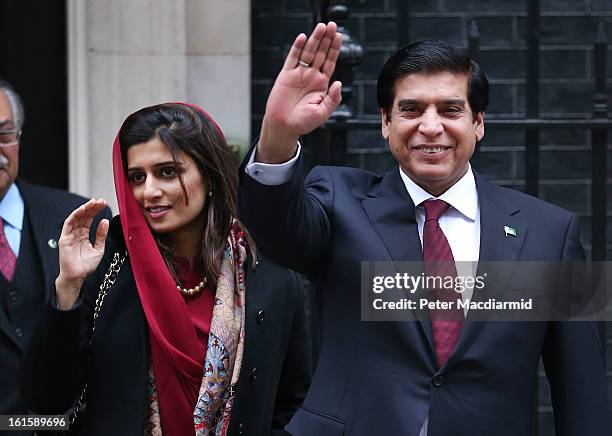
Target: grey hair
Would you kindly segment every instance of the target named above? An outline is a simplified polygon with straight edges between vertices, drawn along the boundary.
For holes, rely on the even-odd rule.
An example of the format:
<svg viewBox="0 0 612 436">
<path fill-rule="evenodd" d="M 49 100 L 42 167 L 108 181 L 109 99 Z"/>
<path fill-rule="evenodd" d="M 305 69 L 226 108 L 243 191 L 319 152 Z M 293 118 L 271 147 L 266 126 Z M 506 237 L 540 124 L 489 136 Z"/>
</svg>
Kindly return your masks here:
<svg viewBox="0 0 612 436">
<path fill-rule="evenodd" d="M 13 121 L 15 128 L 21 130 L 25 120 L 25 115 L 23 103 L 20 97 L 13 88 L 7 81 L 0 79 L 0 91 L 4 92 L 8 100 L 12 110 L 13 117 Z"/>
</svg>

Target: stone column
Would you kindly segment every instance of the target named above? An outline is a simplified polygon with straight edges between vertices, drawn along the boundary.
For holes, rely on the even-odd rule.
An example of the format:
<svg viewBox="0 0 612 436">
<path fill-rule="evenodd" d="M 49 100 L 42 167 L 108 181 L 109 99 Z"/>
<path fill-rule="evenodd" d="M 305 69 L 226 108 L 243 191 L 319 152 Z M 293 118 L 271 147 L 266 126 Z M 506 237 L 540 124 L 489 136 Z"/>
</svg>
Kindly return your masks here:
<svg viewBox="0 0 612 436">
<path fill-rule="evenodd" d="M 201 105 L 219 124 L 230 143 L 243 149 L 250 144 L 250 119 L 251 115 L 250 94 L 250 0 L 186 0 L 187 92 L 187 97 L 191 102 Z"/>
<path fill-rule="evenodd" d="M 70 131 L 76 133 L 70 137 L 71 176 L 70 189 L 88 196 L 102 197 L 108 200 L 117 212 L 112 173 L 111 154 L 113 140 L 122 122 L 128 114 L 142 107 L 164 101 L 184 101 L 186 96 L 186 59 L 185 0 L 89 0 L 83 5 L 78 5 L 82 0 L 69 0 L 69 47 Z M 80 38 L 84 38 L 87 43 L 74 43 Z"/>
<path fill-rule="evenodd" d="M 128 114 L 144 106 L 167 101 L 185 101 L 199 104 L 212 115 L 224 131 L 230 143 L 244 148 L 250 143 L 250 1 L 246 0 L 118 0 L 68 0 L 70 175 L 70 189 L 83 195 L 106 198 L 117 213 L 113 181 L 111 158 L 112 143 L 121 123 Z"/>
</svg>

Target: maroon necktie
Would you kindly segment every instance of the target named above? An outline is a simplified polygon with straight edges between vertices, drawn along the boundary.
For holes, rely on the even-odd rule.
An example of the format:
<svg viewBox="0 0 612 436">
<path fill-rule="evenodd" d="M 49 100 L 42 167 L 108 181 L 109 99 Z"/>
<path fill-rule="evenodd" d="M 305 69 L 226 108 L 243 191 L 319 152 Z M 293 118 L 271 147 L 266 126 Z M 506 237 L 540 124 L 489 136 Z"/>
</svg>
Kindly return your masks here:
<svg viewBox="0 0 612 436">
<path fill-rule="evenodd" d="M 16 262 L 16 257 L 8 243 L 4 231 L 4 221 L 0 217 L 0 272 L 5 276 L 9 283 L 11 282 L 15 268 Z"/>
<path fill-rule="evenodd" d="M 449 208 L 449 204 L 441 200 L 430 199 L 423 203 L 426 217 L 423 232 L 423 251 L 425 272 L 428 277 L 438 276 L 443 280 L 447 277 L 452 278 L 453 282 L 457 275 L 451 248 L 446 237 L 440 227 L 438 221 L 441 215 Z M 462 309 L 457 307 L 456 300 L 462 298 L 460 294 L 456 293 L 451 289 L 436 289 L 429 292 L 430 301 L 433 299 L 443 301 L 453 302 L 452 310 L 431 310 L 432 329 L 434 343 L 440 367 L 444 366 L 454 349 L 459 337 L 462 328 L 464 317 Z"/>
</svg>

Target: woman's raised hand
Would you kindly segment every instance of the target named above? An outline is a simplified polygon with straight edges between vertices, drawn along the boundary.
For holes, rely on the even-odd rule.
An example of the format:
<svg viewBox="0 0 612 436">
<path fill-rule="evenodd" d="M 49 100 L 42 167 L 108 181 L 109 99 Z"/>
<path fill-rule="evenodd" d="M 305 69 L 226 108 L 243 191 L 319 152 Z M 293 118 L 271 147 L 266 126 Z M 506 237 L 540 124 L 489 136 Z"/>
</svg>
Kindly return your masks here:
<svg viewBox="0 0 612 436">
<path fill-rule="evenodd" d="M 291 48 L 281 71 L 278 75 L 267 101 L 257 153 L 257 161 L 268 163 L 280 163 L 285 162 L 294 156 L 300 136 L 311 132 L 326 121 L 341 101 L 341 83 L 337 81 L 329 85 L 342 44 L 342 36 L 338 33 L 334 21 L 327 24 L 318 23 L 309 38 L 304 34 L 298 35 Z"/>
<path fill-rule="evenodd" d="M 60 274 L 56 280 L 56 290 L 57 302 L 60 309 L 68 309 L 72 307 L 79 295 L 81 286 L 89 274 L 95 271 L 103 256 L 105 243 L 109 227 L 109 221 L 105 219 L 101 220 L 96 231 L 96 238 L 94 244 L 90 242 L 89 237 L 90 229 L 95 215 L 108 205 L 103 199 L 92 199 L 72 212 L 64 222 L 58 246 L 59 246 Z"/>
</svg>

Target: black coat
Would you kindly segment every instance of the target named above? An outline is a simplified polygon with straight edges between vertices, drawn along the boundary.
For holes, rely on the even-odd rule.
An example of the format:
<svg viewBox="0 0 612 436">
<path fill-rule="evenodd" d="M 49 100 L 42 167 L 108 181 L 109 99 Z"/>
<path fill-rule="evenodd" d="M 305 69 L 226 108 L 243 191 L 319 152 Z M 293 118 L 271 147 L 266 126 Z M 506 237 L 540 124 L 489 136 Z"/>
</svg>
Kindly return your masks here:
<svg viewBox="0 0 612 436">
<path fill-rule="evenodd" d="M 48 298 L 48 292 L 59 272 L 59 265 L 57 244 L 64 220 L 72 211 L 85 202 L 86 198 L 60 190 L 31 185 L 19 179 L 17 185 L 24 202 L 24 217 L 20 249 L 13 278 L 10 284 L 0 276 L 0 415 L 26 414 L 26 410 L 23 406 L 19 386 L 19 377 L 23 355 L 30 342 L 40 314 Z M 111 218 L 110 210 L 106 208 L 97 217 Z M 15 436 L 21 433 L 11 431 L 5 433 Z"/>
<path fill-rule="evenodd" d="M 75 306 L 69 311 L 56 310 L 52 300 L 46 307 L 25 359 L 23 385 L 24 399 L 29 408 L 39 413 L 51 414 L 64 413 L 74 402 L 86 379 L 88 386 L 87 408 L 82 418 L 82 435 L 140 435 L 144 434 L 147 371 L 150 365 L 148 330 L 129 261 L 125 262 L 114 284 L 109 290 L 98 319 L 88 372 L 84 375 L 93 308 L 98 288 L 115 252 L 124 253 L 125 247 L 119 219 L 115 217 L 112 221 L 104 257 L 97 271 L 89 277 Z M 269 435 L 273 429 L 282 429 L 302 402 L 310 382 L 313 367 L 311 330 L 307 321 L 302 289 L 297 275 L 262 258 L 256 268 L 247 268 L 246 290 L 245 351 L 229 434 Z"/>
</svg>

